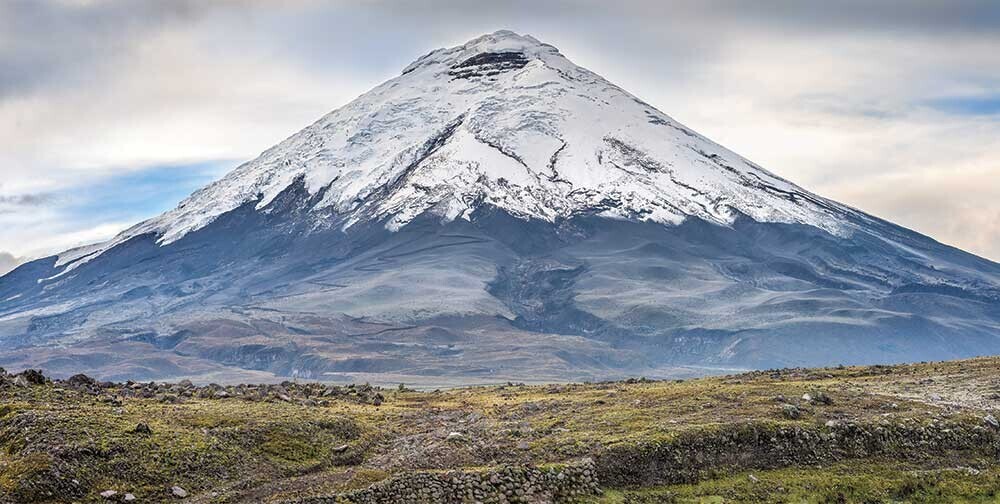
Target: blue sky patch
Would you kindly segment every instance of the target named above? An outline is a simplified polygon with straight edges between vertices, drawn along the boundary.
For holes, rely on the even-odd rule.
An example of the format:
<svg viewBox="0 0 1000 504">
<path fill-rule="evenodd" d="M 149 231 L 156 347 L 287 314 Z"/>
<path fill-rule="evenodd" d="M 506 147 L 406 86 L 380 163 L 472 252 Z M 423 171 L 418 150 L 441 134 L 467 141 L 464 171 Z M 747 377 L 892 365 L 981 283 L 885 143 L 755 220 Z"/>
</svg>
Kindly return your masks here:
<svg viewBox="0 0 1000 504">
<path fill-rule="evenodd" d="M 981 116 L 992 115 L 1000 115 L 1000 94 L 996 95 L 950 97 L 935 99 L 928 102 L 929 106 L 937 110 L 952 114 Z"/>
<path fill-rule="evenodd" d="M 236 162 L 229 160 L 222 160 L 185 164 L 155 165 L 138 170 L 102 179 L 95 183 L 82 187 L 75 187 L 57 196 L 65 212 L 84 222 L 133 222 L 152 217 L 172 208 L 194 191 L 220 177 L 235 166 Z"/>
</svg>

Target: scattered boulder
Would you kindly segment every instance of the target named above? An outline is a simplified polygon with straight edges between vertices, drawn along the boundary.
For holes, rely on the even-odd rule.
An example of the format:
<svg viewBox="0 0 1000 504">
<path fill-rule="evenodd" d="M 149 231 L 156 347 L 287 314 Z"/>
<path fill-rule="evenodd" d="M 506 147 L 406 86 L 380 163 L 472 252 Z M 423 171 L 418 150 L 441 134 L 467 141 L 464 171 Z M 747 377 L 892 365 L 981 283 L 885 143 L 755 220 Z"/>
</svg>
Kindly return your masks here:
<svg viewBox="0 0 1000 504">
<path fill-rule="evenodd" d="M 824 405 L 832 405 L 834 401 L 826 392 L 822 391 L 814 391 L 811 395 L 811 399 L 813 403 Z"/>
<path fill-rule="evenodd" d="M 188 497 L 188 492 L 181 487 L 177 486 L 173 486 L 171 489 L 171 493 L 174 497 L 182 499 Z"/>
<path fill-rule="evenodd" d="M 782 413 L 786 418 L 794 420 L 802 418 L 802 410 L 796 406 L 791 404 L 785 404 L 782 409 Z"/>
<path fill-rule="evenodd" d="M 47 380 L 43 374 L 41 370 L 27 369 L 15 376 L 20 378 L 26 383 L 32 385 L 44 385 Z"/>
<path fill-rule="evenodd" d="M 541 405 L 535 402 L 527 402 L 521 405 L 521 409 L 525 412 L 534 412 L 539 411 L 543 408 Z"/>
<path fill-rule="evenodd" d="M 158 401 L 165 404 L 176 404 L 182 402 L 181 398 L 176 395 L 172 394 L 164 394 L 158 397 Z"/>
<path fill-rule="evenodd" d="M 72 388 L 94 394 L 99 393 L 100 389 L 100 384 L 95 379 L 83 374 L 76 374 L 67 379 L 65 383 Z"/>
<path fill-rule="evenodd" d="M 102 498 L 107 499 L 111 499 L 115 497 L 118 493 L 117 491 L 113 490 L 107 490 L 103 491 L 99 494 Z"/>
<path fill-rule="evenodd" d="M 984 422 L 988 425 L 994 428 L 1000 428 L 1000 421 L 991 414 L 989 414 L 984 417 Z"/>
<path fill-rule="evenodd" d="M 119 397 L 111 395 L 103 395 L 98 398 L 99 402 L 107 404 L 111 406 L 122 406 L 123 403 Z"/>
</svg>

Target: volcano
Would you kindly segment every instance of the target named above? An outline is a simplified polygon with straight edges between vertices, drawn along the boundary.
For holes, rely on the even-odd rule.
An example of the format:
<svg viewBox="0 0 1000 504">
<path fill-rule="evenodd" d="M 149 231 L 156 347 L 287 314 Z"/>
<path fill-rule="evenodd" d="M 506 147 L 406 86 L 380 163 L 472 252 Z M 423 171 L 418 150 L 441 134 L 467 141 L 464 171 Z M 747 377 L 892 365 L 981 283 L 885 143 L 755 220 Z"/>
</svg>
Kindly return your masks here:
<svg viewBox="0 0 1000 504">
<path fill-rule="evenodd" d="M 724 148 L 531 37 L 502 30 L 419 58 L 395 77 L 331 113 L 187 198 L 174 209 L 129 229 L 109 241 L 24 264 L 0 279 L 0 363 L 9 368 L 40 367 L 55 375 L 87 372 L 108 379 L 187 377 L 224 380 L 266 376 L 441 383 L 599 379 L 627 375 L 674 376 L 740 368 L 936 360 L 1000 353 L 1000 265 L 805 190 Z"/>
</svg>

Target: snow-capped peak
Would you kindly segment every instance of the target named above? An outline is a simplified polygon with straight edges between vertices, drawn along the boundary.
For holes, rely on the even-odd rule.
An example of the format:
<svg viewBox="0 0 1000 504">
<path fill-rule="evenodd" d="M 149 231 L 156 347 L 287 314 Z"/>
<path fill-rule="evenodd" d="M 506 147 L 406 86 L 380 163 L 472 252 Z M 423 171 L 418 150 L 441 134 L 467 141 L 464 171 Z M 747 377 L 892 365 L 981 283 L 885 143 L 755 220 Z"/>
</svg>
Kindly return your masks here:
<svg viewBox="0 0 1000 504">
<path fill-rule="evenodd" d="M 839 233 L 845 229 L 840 213 L 847 209 L 809 193 L 708 140 L 597 75 L 570 62 L 554 47 L 509 31 L 497 31 L 455 47 L 435 50 L 411 63 L 398 76 L 378 86 L 190 196 L 176 208 L 128 230 L 104 246 L 108 248 L 138 234 L 157 233 L 161 244 L 173 242 L 243 204 L 253 201 L 260 210 L 297 180 L 304 179 L 310 193 L 324 192 L 315 209 L 331 209 L 343 217 L 342 226 L 370 219 L 388 219 L 390 229 L 401 227 L 421 213 L 433 212 L 445 219 L 467 218 L 479 205 L 492 204 L 516 216 L 550 221 L 584 213 L 673 224 L 692 216 L 726 225 L 742 213 L 758 221 L 802 223 Z"/>
<path fill-rule="evenodd" d="M 484 35 L 474 39 L 460 46 L 435 50 L 419 58 L 403 69 L 402 73 L 407 74 L 420 67 L 443 62 L 452 63 L 466 61 L 474 56 L 486 53 L 521 53 L 527 58 L 540 58 L 544 55 L 562 56 L 555 47 L 541 42 L 529 35 L 520 35 L 508 30 L 500 30 L 493 33 Z"/>
</svg>

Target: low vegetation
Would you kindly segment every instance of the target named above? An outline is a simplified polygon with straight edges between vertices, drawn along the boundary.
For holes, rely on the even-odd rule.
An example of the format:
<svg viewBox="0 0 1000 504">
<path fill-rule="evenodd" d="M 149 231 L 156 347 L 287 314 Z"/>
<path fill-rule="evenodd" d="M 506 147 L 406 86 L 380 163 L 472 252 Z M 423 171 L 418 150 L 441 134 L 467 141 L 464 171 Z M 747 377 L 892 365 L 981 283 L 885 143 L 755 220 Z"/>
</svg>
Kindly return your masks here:
<svg viewBox="0 0 1000 504">
<path fill-rule="evenodd" d="M 592 384 L 532 385 L 508 384 L 438 391 L 296 383 L 254 386 L 130 383 L 100 383 L 80 376 L 53 381 L 38 373 L 0 374 L 0 502 L 337 502 L 337 495 L 355 502 L 426 501 L 649 503 L 685 502 L 999 502 L 1000 425 L 991 411 L 1000 406 L 1000 357 L 962 361 L 906 365 L 777 370 L 683 381 L 632 380 Z M 435 486 L 432 493 L 420 493 L 422 486 Z"/>
</svg>

